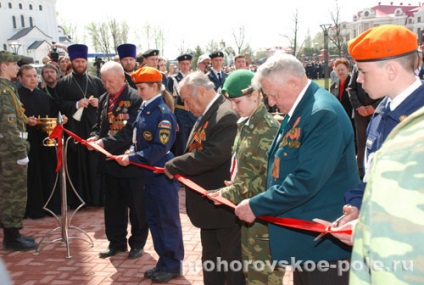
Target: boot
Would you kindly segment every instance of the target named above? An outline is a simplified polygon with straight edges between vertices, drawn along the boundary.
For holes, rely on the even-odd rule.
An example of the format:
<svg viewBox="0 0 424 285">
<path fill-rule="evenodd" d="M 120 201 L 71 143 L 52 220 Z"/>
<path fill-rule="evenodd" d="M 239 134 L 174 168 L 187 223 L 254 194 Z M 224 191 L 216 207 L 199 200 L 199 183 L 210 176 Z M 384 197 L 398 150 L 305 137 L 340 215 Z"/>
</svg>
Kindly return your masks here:
<svg viewBox="0 0 424 285">
<path fill-rule="evenodd" d="M 24 237 L 20 234 L 18 229 L 16 228 L 3 228 L 4 234 L 3 246 L 4 250 L 17 251 L 27 251 L 36 249 L 38 245 L 32 237 Z"/>
</svg>

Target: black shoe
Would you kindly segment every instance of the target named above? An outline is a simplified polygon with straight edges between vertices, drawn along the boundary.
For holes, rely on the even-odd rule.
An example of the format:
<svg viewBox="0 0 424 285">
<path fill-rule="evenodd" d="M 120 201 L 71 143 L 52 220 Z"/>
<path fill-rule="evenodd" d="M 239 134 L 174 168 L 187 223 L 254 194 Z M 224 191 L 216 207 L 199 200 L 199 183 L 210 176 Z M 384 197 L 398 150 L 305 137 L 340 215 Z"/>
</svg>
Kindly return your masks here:
<svg viewBox="0 0 424 285">
<path fill-rule="evenodd" d="M 152 278 L 151 277 L 153 283 L 163 283 L 167 282 L 172 279 L 180 276 L 180 274 L 179 273 L 175 273 L 159 271 L 160 272 L 155 273 Z"/>
<path fill-rule="evenodd" d="M 142 256 L 143 252 L 143 250 L 139 248 L 132 248 L 129 253 L 128 256 L 129 259 L 136 259 Z"/>
<path fill-rule="evenodd" d="M 159 269 L 155 267 L 153 268 L 148 270 L 144 273 L 144 277 L 147 278 L 151 279 L 154 275 L 155 273 L 159 272 Z"/>
<path fill-rule="evenodd" d="M 121 249 L 109 248 L 109 249 L 103 252 L 100 252 L 99 257 L 101 258 L 105 258 L 113 256 L 120 252 L 126 252 L 126 249 Z"/>
<path fill-rule="evenodd" d="M 13 240 L 6 240 L 6 238 L 3 242 L 3 246 L 4 250 L 9 251 L 24 251 L 35 250 L 38 246 L 38 245 L 34 240 L 30 240 L 20 236 L 20 237 Z"/>
</svg>

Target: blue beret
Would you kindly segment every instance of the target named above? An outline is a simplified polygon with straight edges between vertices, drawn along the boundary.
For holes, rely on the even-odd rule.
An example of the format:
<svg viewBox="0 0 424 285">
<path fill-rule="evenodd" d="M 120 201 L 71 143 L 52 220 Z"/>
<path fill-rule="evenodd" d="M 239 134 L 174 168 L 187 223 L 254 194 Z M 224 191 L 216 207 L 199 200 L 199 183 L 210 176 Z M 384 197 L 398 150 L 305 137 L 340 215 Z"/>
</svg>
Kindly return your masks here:
<svg viewBox="0 0 424 285">
<path fill-rule="evenodd" d="M 119 58 L 122 59 L 128 57 L 136 58 L 136 46 L 133 44 L 125 43 L 127 44 L 122 44 L 117 47 L 117 51 L 119 55 Z"/>
<path fill-rule="evenodd" d="M 150 49 L 146 51 L 142 54 L 144 58 L 146 58 L 152 56 L 158 56 L 159 54 L 159 50 L 155 49 Z"/>
<path fill-rule="evenodd" d="M 224 57 L 224 53 L 221 51 L 216 51 L 212 53 L 208 56 L 212 59 L 218 57 Z"/>
<path fill-rule="evenodd" d="M 190 60 L 191 62 L 192 58 L 192 55 L 188 54 L 183 54 L 178 57 L 177 58 L 178 61 L 181 62 L 179 61 Z"/>
<path fill-rule="evenodd" d="M 68 53 L 71 61 L 75 59 L 80 58 L 87 59 L 88 52 L 88 48 L 86 45 L 80 44 L 74 44 L 69 46 L 68 47 Z"/>
</svg>

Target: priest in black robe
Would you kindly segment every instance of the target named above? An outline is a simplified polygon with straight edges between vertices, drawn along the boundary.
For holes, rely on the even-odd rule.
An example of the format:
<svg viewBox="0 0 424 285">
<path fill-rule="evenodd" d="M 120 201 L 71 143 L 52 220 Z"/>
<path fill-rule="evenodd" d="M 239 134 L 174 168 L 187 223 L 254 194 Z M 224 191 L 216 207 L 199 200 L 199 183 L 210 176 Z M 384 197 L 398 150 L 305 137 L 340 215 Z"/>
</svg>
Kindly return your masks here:
<svg viewBox="0 0 424 285">
<path fill-rule="evenodd" d="M 55 172 L 57 161 L 56 150 L 54 146 L 44 146 L 43 141 L 49 135 L 39 125 L 33 126 L 27 125 L 28 137 L 30 148 L 28 156 L 29 160 L 27 176 L 27 198 L 26 217 L 34 219 L 42 218 L 49 213 L 43 209 L 51 194 L 52 196 L 49 203 L 46 207 L 56 214 L 60 214 L 61 208 L 60 184 L 55 182 L 59 175 Z M 52 113 L 54 102 L 52 98 L 37 87 L 38 83 L 37 73 L 34 67 L 30 65 L 23 65 L 19 70 L 18 78 L 21 84 L 18 90 L 18 94 L 25 110 L 26 117 L 47 118 L 45 117 L 55 118 L 55 114 Z"/>
<path fill-rule="evenodd" d="M 98 106 L 98 98 L 106 91 L 101 80 L 97 77 L 87 73 L 87 61 L 88 49 L 87 45 L 76 44 L 68 46 L 68 52 L 71 60 L 72 72 L 59 80 L 57 87 L 57 92 L 60 99 L 60 111 L 69 118 L 67 129 L 83 139 L 87 139 L 90 134 L 92 126 L 97 122 L 96 117 Z M 98 160 L 98 156 L 91 152 L 84 146 L 70 139 L 68 144 L 67 155 L 67 162 L 70 178 L 75 189 L 87 206 L 103 206 L 103 194 L 100 185 L 100 176 L 97 170 Z M 71 189 L 71 185 L 68 184 L 68 204 L 73 208 L 77 207 L 81 204 Z"/>
</svg>

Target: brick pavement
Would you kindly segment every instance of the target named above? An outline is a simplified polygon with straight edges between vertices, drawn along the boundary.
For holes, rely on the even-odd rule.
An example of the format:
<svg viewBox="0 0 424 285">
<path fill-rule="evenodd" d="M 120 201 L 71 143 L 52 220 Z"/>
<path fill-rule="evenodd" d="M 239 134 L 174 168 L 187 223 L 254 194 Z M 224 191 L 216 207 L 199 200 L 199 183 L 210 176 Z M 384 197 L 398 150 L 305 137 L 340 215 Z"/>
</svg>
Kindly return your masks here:
<svg viewBox="0 0 424 285">
<path fill-rule="evenodd" d="M 134 260 L 127 259 L 127 253 L 120 253 L 110 258 L 102 259 L 98 257 L 99 252 L 107 248 L 108 244 L 104 231 L 103 208 L 89 207 L 76 213 L 70 224 L 83 230 L 92 238 L 94 246 L 83 240 L 88 240 L 86 236 L 78 230 L 70 229 L 69 233 L 70 239 L 69 245 L 71 258 L 67 258 L 67 249 L 64 243 L 58 242 L 47 244 L 51 240 L 61 238 L 61 231 L 57 230 L 47 236 L 43 243 L 48 245 L 40 251 L 38 255 L 34 255 L 34 252 L 12 252 L 0 251 L 0 256 L 6 264 L 15 285 L 37 285 L 42 284 L 57 285 L 148 285 L 152 283 L 150 279 L 143 279 L 143 273 L 154 266 L 158 257 L 154 250 L 150 235 L 145 246 L 145 253 L 141 258 Z M 199 264 L 201 257 L 201 247 L 199 230 L 192 225 L 185 211 L 185 191 L 180 190 L 180 210 L 185 250 L 185 264 Z M 42 219 L 34 220 L 28 219 L 24 220 L 24 228 L 21 233 L 34 236 L 38 241 L 58 225 L 53 217 L 47 217 Z M 173 285 L 183 285 L 187 284 L 202 285 L 202 272 L 200 268 L 185 266 L 183 276 L 172 280 L 166 284 Z M 283 285 L 293 285 L 291 273 L 285 275 Z M 0 240 L 4 239 L 3 234 L 0 230 Z"/>
</svg>

